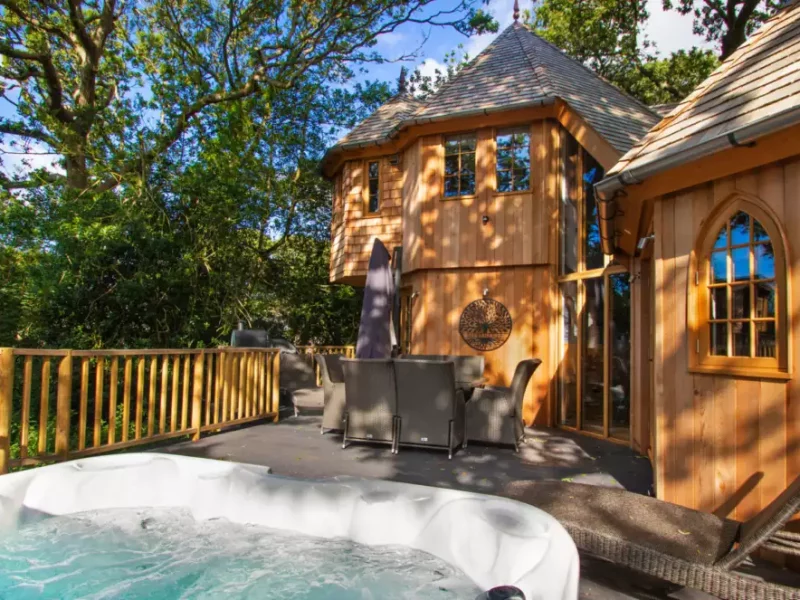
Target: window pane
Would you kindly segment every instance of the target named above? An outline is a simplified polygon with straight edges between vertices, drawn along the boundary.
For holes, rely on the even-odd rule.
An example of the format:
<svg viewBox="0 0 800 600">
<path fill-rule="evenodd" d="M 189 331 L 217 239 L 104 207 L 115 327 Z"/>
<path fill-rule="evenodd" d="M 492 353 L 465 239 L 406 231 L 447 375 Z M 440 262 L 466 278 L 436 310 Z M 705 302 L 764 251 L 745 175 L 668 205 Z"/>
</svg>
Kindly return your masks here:
<svg viewBox="0 0 800 600">
<path fill-rule="evenodd" d="M 743 212 L 739 212 L 734 215 L 730 222 L 731 236 L 731 245 L 749 244 L 750 236 L 749 226 L 750 220 L 749 215 Z"/>
<path fill-rule="evenodd" d="M 474 169 L 472 170 L 463 167 L 463 162 L 462 165 L 462 169 L 460 179 L 460 195 L 472 195 L 475 191 L 475 182 Z"/>
<path fill-rule="evenodd" d="M 579 320 L 577 298 L 577 282 L 573 281 L 561 284 L 561 300 L 562 330 L 559 337 L 560 341 L 559 372 L 557 391 L 558 401 L 558 417 L 560 425 L 577 426 L 577 376 L 578 354 L 578 336 Z"/>
<path fill-rule="evenodd" d="M 775 277 L 774 251 L 771 242 L 762 244 L 754 245 L 755 265 L 755 279 L 770 279 Z"/>
<path fill-rule="evenodd" d="M 603 277 L 584 280 L 585 301 L 582 313 L 583 320 L 582 355 L 582 380 L 583 384 L 581 429 L 602 433 L 604 424 L 604 344 L 604 290 Z"/>
<path fill-rule="evenodd" d="M 499 153 L 501 149 L 507 149 L 511 147 L 512 143 L 512 134 L 503 134 L 497 136 L 497 149 Z"/>
<path fill-rule="evenodd" d="M 560 208 L 559 212 L 560 222 L 560 247 L 559 268 L 562 275 L 573 273 L 577 270 L 578 216 L 578 202 L 579 189 L 577 185 L 577 167 L 579 147 L 576 140 L 562 129 L 563 139 L 561 163 Z"/>
<path fill-rule="evenodd" d="M 459 168 L 459 158 L 457 154 L 452 156 L 445 156 L 445 176 L 448 177 L 458 174 Z"/>
<path fill-rule="evenodd" d="M 631 389 L 631 374 L 630 363 L 631 353 L 630 330 L 630 276 L 626 273 L 609 275 L 609 312 L 611 320 L 609 327 L 611 357 L 609 378 L 610 382 L 609 398 L 610 406 L 610 415 L 609 434 L 613 437 L 625 439 L 629 438 L 629 426 Z"/>
<path fill-rule="evenodd" d="M 723 226 L 718 235 L 713 248 L 723 248 L 727 247 L 727 226 Z"/>
<path fill-rule="evenodd" d="M 529 169 L 525 168 L 516 168 L 514 171 L 514 190 L 519 191 L 528 190 L 530 187 Z"/>
<path fill-rule="evenodd" d="M 750 279 L 750 251 L 749 247 L 744 247 L 731 250 L 731 256 L 732 260 L 734 281 L 745 281 Z"/>
<path fill-rule="evenodd" d="M 447 138 L 445 141 L 445 155 L 457 155 L 459 151 L 459 143 L 458 138 Z"/>
<path fill-rule="evenodd" d="M 759 221 L 754 219 L 753 222 L 753 239 L 755 242 L 762 241 L 768 241 L 769 237 L 766 231 L 763 227 Z"/>
<path fill-rule="evenodd" d="M 723 356 L 727 356 L 727 323 L 714 323 L 710 325 L 710 352 L 712 355 Z"/>
<path fill-rule="evenodd" d="M 453 177 L 449 177 L 445 179 L 445 196 L 448 197 L 458 196 L 459 193 L 458 188 L 458 176 Z"/>
<path fill-rule="evenodd" d="M 512 159 L 512 155 L 510 151 L 505 150 L 503 151 L 498 151 L 497 158 L 497 170 L 510 170 L 513 165 Z"/>
<path fill-rule="evenodd" d="M 722 283 L 727 282 L 727 253 L 723 251 L 712 252 L 711 259 L 711 283 Z"/>
<path fill-rule="evenodd" d="M 750 356 L 750 331 L 751 325 L 749 321 L 744 322 L 736 322 L 732 323 L 733 345 L 733 356 Z"/>
<path fill-rule="evenodd" d="M 512 190 L 512 179 L 510 171 L 497 171 L 497 190 L 500 192 L 506 192 Z"/>
<path fill-rule="evenodd" d="M 461 136 L 460 143 L 460 148 L 461 152 L 474 152 L 476 148 L 476 136 L 473 134 L 469 134 Z"/>
<path fill-rule="evenodd" d="M 370 195 L 369 204 L 369 212 L 373 213 L 378 212 L 379 208 L 379 200 L 377 195 L 374 196 Z"/>
<path fill-rule="evenodd" d="M 379 193 L 379 184 L 378 180 L 373 179 L 369 181 L 369 192 L 370 202 L 374 198 L 377 200 Z"/>
<path fill-rule="evenodd" d="M 377 162 L 370 162 L 369 165 L 369 178 L 372 179 L 377 179 L 379 176 L 379 163 Z"/>
<path fill-rule="evenodd" d="M 528 146 L 515 147 L 514 151 L 514 160 L 515 166 L 527 166 L 530 161 L 530 154 Z"/>
<path fill-rule="evenodd" d="M 775 316 L 775 297 L 776 293 L 775 282 L 759 282 L 754 284 L 755 309 L 756 317 L 762 318 Z"/>
<path fill-rule="evenodd" d="M 601 249 L 600 231 L 599 227 L 597 207 L 593 184 L 590 180 L 594 180 L 601 169 L 598 163 L 588 153 L 583 152 L 583 166 L 584 198 L 585 208 L 584 212 L 585 226 L 585 243 L 584 252 L 585 266 L 587 270 L 604 267 L 604 256 Z"/>
<path fill-rule="evenodd" d="M 727 286 L 724 287 L 710 288 L 710 319 L 714 320 L 727 318 Z"/>
<path fill-rule="evenodd" d="M 759 322 L 755 324 L 756 334 L 756 357 L 769 357 L 774 358 L 776 355 L 776 328 L 774 322 Z"/>
<path fill-rule="evenodd" d="M 739 319 L 750 318 L 750 286 L 748 285 L 731 286 L 732 296 L 732 305 L 731 303 L 732 318 Z"/>
<path fill-rule="evenodd" d="M 518 132 L 513 135 L 514 144 L 518 146 L 529 146 L 529 141 L 530 137 L 528 133 L 522 132 Z"/>
</svg>

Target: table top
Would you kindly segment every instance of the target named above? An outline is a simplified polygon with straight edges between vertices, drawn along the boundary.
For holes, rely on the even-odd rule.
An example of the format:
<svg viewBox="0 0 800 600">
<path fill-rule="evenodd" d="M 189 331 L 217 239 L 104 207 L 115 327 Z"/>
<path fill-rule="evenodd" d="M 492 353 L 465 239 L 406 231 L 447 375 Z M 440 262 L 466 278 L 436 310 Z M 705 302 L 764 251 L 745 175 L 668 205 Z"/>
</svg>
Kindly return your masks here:
<svg viewBox="0 0 800 600">
<path fill-rule="evenodd" d="M 460 388 L 476 388 L 481 387 L 487 383 L 488 379 L 486 377 L 482 377 L 477 379 L 468 381 L 456 381 L 456 386 Z"/>
</svg>

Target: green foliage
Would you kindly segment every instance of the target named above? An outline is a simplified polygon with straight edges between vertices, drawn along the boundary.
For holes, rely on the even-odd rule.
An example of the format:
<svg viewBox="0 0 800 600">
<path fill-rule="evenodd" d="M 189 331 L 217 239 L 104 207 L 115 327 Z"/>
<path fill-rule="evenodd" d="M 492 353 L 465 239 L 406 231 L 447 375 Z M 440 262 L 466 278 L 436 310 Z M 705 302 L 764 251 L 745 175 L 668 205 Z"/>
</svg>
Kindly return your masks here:
<svg viewBox="0 0 800 600">
<path fill-rule="evenodd" d="M 640 44 L 646 47 L 649 45 L 640 31 L 649 16 L 643 0 L 546 0 L 531 14 L 525 14 L 535 32 L 610 81 L 615 82 L 626 76 L 632 64 L 638 62 L 640 55 Z"/>
<path fill-rule="evenodd" d="M 57 181 L 75 190 L 94 193 L 110 190 L 134 177 L 143 175 L 178 141 L 212 118 L 216 108 L 241 105 L 258 96 L 268 114 L 275 95 L 296 89 L 308 78 L 332 83 L 347 80 L 354 65 L 384 59 L 373 50 L 380 35 L 391 32 L 406 22 L 453 27 L 465 33 L 496 29 L 496 24 L 478 6 L 478 0 L 459 0 L 446 10 L 436 10 L 432 0 L 304 0 L 242 1 L 202 0 L 72 0 L 66 4 L 28 0 L 4 0 L 0 6 L 0 76 L 4 82 L 0 95 L 16 106 L 16 114 L 0 120 L 0 132 L 26 143 L 32 141 L 63 156 L 64 177 L 41 170 L 23 178 L 11 173 L 0 181 L 6 189 L 29 189 Z"/>
<path fill-rule="evenodd" d="M 672 53 L 669 58 L 662 59 L 652 58 L 644 61 L 630 72 L 630 78 L 621 85 L 627 92 L 649 105 L 666 104 L 678 102 L 689 94 L 717 68 L 719 61 L 712 51 L 693 48 L 689 51 L 683 50 Z"/>
<path fill-rule="evenodd" d="M 467 53 L 463 52 L 463 46 L 459 45 L 457 49 L 446 53 L 443 59 L 444 70 L 437 68 L 434 71 L 433 75 L 423 74 L 419 68 L 415 69 L 408 81 L 407 87 L 407 91 L 421 98 L 425 98 L 436 92 L 441 86 L 451 79 L 469 63 L 470 59 Z"/>
<path fill-rule="evenodd" d="M 777 11 L 785 0 L 739 0 L 734 2 L 726 0 L 662 0 L 664 10 L 674 9 L 685 15 L 691 14 L 694 18 L 693 25 L 694 32 L 705 37 L 709 41 L 719 42 L 720 47 L 720 57 L 723 61 L 733 52 L 765 21 Z"/>
<path fill-rule="evenodd" d="M 694 48 L 688 51 L 680 50 L 665 58 L 658 57 L 652 44 L 642 33 L 649 17 L 644 0 L 544 0 L 532 14 L 526 11 L 526 20 L 536 33 L 560 48 L 624 91 L 648 105 L 678 102 L 686 96 L 716 68 L 718 62 L 712 52 Z"/>
</svg>

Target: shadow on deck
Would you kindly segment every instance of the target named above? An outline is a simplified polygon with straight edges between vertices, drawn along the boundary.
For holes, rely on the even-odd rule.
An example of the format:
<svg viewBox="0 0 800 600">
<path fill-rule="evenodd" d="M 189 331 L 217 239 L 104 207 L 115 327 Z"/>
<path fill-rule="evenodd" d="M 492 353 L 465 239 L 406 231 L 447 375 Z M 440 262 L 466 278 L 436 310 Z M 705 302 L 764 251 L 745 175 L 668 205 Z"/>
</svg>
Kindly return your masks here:
<svg viewBox="0 0 800 600">
<path fill-rule="evenodd" d="M 167 446 L 166 451 L 195 456 L 270 466 L 275 474 L 305 478 L 325 478 L 343 475 L 383 479 L 502 495 L 507 484 L 518 480 L 568 479 L 602 485 L 619 485 L 638 493 L 647 493 L 653 484 L 649 461 L 623 446 L 558 430 L 530 430 L 525 444 L 517 455 L 511 448 L 470 444 L 448 461 L 446 452 L 402 447 L 398 455 L 392 455 L 388 446 L 352 443 L 345 451 L 341 447 L 341 435 L 333 433 L 319 434 L 320 418 L 316 416 L 301 416 L 286 419 L 277 424 L 262 424 L 206 437 L 198 442 L 185 442 Z"/>
<path fill-rule="evenodd" d="M 286 419 L 277 424 L 260 424 L 206 437 L 197 442 L 183 442 L 160 447 L 158 452 L 170 452 L 191 456 L 265 465 L 279 475 L 313 479 L 347 476 L 375 478 L 501 495 L 510 482 L 522 480 L 565 479 L 599 485 L 620 485 L 633 492 L 647 494 L 652 488 L 652 471 L 648 460 L 622 445 L 555 429 L 529 429 L 526 443 L 518 455 L 510 448 L 470 444 L 448 461 L 446 451 L 401 448 L 398 455 L 392 455 L 389 446 L 354 443 L 342 451 L 340 434 L 319 435 L 321 418 L 317 416 L 301 416 Z M 678 598 L 697 599 L 711 597 L 684 590 L 673 596 L 674 586 L 591 558 L 581 557 L 581 599 L 589 600 Z"/>
</svg>

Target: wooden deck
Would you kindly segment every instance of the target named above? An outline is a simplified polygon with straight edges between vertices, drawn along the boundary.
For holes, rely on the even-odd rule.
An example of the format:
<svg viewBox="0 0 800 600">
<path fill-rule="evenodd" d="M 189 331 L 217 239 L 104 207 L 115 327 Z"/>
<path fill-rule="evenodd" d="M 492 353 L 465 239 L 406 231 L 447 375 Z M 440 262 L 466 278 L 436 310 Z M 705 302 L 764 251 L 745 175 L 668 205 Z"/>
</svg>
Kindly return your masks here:
<svg viewBox="0 0 800 600">
<path fill-rule="evenodd" d="M 284 419 L 279 422 L 254 425 L 206 437 L 196 442 L 184 442 L 158 448 L 158 452 L 170 452 L 192 456 L 266 465 L 279 475 L 315 479 L 346 476 L 376 478 L 501 495 L 510 482 L 522 479 L 565 479 L 603 485 L 619 484 L 634 492 L 647 493 L 653 483 L 649 461 L 624 446 L 559 430 L 543 429 L 529 430 L 528 441 L 518 455 L 511 448 L 471 445 L 448 460 L 445 452 L 401 448 L 399 455 L 392 455 L 388 447 L 354 444 L 342 451 L 340 435 L 319 433 L 320 416 L 301 416 Z M 602 561 L 582 558 L 581 600 L 646 600 L 676 598 L 688 600 L 706 600 L 709 596 L 685 590 L 673 596 L 674 587 L 654 579 L 615 567 Z"/>
</svg>

